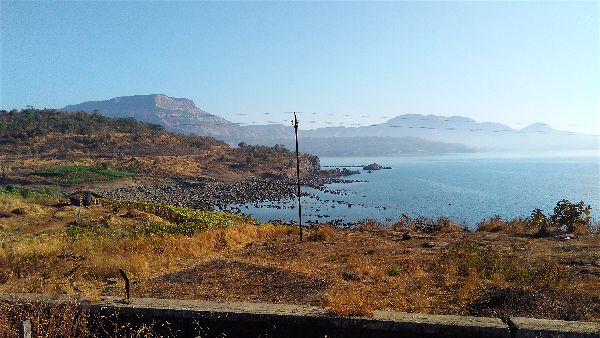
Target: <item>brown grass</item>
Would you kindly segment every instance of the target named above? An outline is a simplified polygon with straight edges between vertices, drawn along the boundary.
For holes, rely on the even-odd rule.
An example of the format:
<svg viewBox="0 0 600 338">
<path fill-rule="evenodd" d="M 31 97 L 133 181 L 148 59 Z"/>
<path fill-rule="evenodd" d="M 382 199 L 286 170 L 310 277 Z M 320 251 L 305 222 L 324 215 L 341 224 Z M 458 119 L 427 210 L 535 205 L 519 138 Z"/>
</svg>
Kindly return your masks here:
<svg viewBox="0 0 600 338">
<path fill-rule="evenodd" d="M 52 292 L 83 293 L 90 298 L 98 298 L 107 279 L 118 277 L 118 269 L 123 268 L 132 279 L 141 280 L 182 268 L 192 259 L 204 257 L 220 252 L 237 248 L 269 232 L 269 228 L 250 225 L 241 225 L 219 230 L 210 230 L 193 236 L 169 235 L 146 238 L 126 238 L 115 241 L 99 238 L 83 238 L 72 242 L 65 241 L 61 235 L 50 236 L 40 239 L 33 237 L 21 242 L 14 242 L 3 250 L 5 258 L 1 262 L 3 275 L 8 275 L 8 285 L 0 286 L 0 290 L 36 292 Z"/>
<path fill-rule="evenodd" d="M 446 220 L 417 221 L 387 228 L 376 222 L 366 222 L 356 230 L 342 230 L 327 226 L 310 229 L 306 241 L 300 241 L 297 227 L 241 224 L 189 234 L 132 235 L 136 229 L 157 223 L 166 226 L 173 223 L 158 216 L 134 210 L 117 211 L 97 206 L 83 210 L 84 219 L 94 231 L 75 236 L 68 236 L 64 226 L 74 221 L 74 210 L 57 208 L 42 204 L 39 218 L 32 213 L 18 216 L 21 222 L 32 223 L 55 216 L 48 224 L 30 226 L 41 231 L 32 232 L 13 224 L 1 232 L 3 245 L 0 249 L 0 291 L 81 294 L 93 299 L 105 295 L 120 295 L 122 286 L 117 270 L 122 267 L 132 279 L 134 296 L 175 297 L 229 301 L 288 302 L 328 306 L 334 314 L 369 316 L 375 309 L 446 314 L 472 314 L 509 313 L 538 315 L 558 319 L 564 318 L 569 311 L 578 311 L 580 319 L 595 320 L 600 317 L 593 297 L 600 292 L 600 280 L 597 267 L 599 244 L 593 234 L 581 235 L 570 241 L 515 235 L 501 220 L 485 221 L 485 231 L 465 232 L 457 225 Z M 509 303 L 498 301 L 504 293 L 512 296 Z M 526 298 L 519 287 L 539 295 Z M 562 311 L 551 311 L 552 304 L 562 304 Z M 39 202 L 22 201 L 24 207 Z M 117 278 L 117 285 L 108 282 L 108 278 Z M 411 233 L 410 239 L 403 236 L 408 228 Z"/>
<path fill-rule="evenodd" d="M 513 234 L 518 234 L 529 235 L 533 234 L 538 230 L 530 229 L 527 225 L 527 221 L 523 219 L 503 220 L 500 216 L 496 216 L 482 221 L 477 224 L 477 231 L 497 232 L 501 232 Z"/>
<path fill-rule="evenodd" d="M 373 315 L 372 307 L 367 296 L 362 292 L 351 286 L 346 286 L 344 287 L 340 287 L 325 294 L 323 300 L 323 305 L 329 308 L 331 313 L 340 316 L 359 316 L 372 317 Z"/>
<path fill-rule="evenodd" d="M 92 335 L 87 326 L 88 320 L 88 313 L 84 308 L 80 308 L 77 303 L 69 303 L 58 305 L 47 305 L 39 303 L 15 304 L 0 303 L 0 337 L 18 337 L 20 324 L 26 320 L 30 320 L 33 334 L 34 337 L 63 337 L 67 338 L 76 337 L 86 337 Z"/>
<path fill-rule="evenodd" d="M 315 229 L 313 229 L 308 237 L 309 240 L 314 241 L 325 241 L 332 240 L 335 236 L 335 231 L 333 227 L 330 225 L 326 224 L 321 226 L 320 226 Z"/>
<path fill-rule="evenodd" d="M 102 294 L 109 278 L 118 278 L 118 268 L 124 269 L 133 280 L 143 280 L 171 271 L 175 271 L 189 265 L 191 260 L 198 259 L 230 250 L 235 250 L 252 241 L 267 235 L 277 229 L 272 226 L 261 226 L 241 224 L 225 228 L 213 229 L 188 236 L 179 234 L 145 235 L 136 236 L 128 235 L 135 226 L 156 222 L 167 225 L 172 223 L 157 216 L 137 211 L 130 211 L 120 214 L 101 207 L 95 207 L 82 210 L 86 222 L 98 230 L 88 235 L 69 236 L 63 231 L 75 216 L 72 210 L 66 213 L 71 217 L 54 218 L 51 223 L 63 223 L 62 228 L 52 224 L 47 225 L 55 232 L 27 234 L 15 224 L 4 224 L 3 244 L 0 250 L 0 291 L 82 294 L 89 298 L 96 299 Z M 17 200 L 10 205 L 48 212 L 49 207 L 41 206 L 29 201 Z M 39 218 L 37 213 L 27 213 L 19 217 L 21 222 Z"/>
</svg>

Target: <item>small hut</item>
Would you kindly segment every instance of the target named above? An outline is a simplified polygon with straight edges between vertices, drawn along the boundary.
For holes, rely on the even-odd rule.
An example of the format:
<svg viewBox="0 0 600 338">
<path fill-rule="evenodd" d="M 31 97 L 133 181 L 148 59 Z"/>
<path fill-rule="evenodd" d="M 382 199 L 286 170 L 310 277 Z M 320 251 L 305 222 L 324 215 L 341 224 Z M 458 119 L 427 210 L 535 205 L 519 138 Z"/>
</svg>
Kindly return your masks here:
<svg viewBox="0 0 600 338">
<path fill-rule="evenodd" d="M 93 192 L 89 191 L 79 191 L 71 194 L 69 197 L 70 204 L 76 206 L 83 206 L 88 207 L 92 205 L 95 205 L 96 203 L 97 198 L 101 197 L 101 196 Z"/>
</svg>

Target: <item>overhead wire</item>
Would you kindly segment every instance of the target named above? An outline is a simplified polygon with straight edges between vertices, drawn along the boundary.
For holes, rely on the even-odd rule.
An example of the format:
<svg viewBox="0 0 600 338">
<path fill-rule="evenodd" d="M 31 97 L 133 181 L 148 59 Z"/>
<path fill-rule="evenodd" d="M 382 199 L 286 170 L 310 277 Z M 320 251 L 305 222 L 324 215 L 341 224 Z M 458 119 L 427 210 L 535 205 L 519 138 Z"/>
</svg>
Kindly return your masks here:
<svg viewBox="0 0 600 338">
<path fill-rule="evenodd" d="M 328 113 L 324 115 L 329 117 L 334 116 L 340 117 L 340 121 L 332 121 L 328 118 L 322 120 L 314 119 L 318 114 L 314 112 L 308 113 L 296 112 L 301 118 L 304 113 L 306 118 L 311 118 L 306 122 L 311 125 L 322 124 L 326 128 L 334 128 L 338 127 L 345 128 L 394 128 L 417 129 L 449 132 L 447 131 L 482 133 L 508 133 L 546 135 L 557 134 L 570 136 L 577 135 L 599 137 L 600 133 L 579 132 L 557 129 L 558 127 L 547 124 L 542 124 L 555 130 L 550 131 L 546 130 L 532 130 L 514 129 L 507 126 L 508 129 L 496 129 L 480 128 L 476 125 L 495 123 L 493 122 L 479 122 L 472 120 L 457 120 L 458 117 L 431 117 L 425 116 L 419 117 L 418 115 L 410 116 L 399 116 L 391 118 L 385 115 L 381 116 L 377 116 L 361 115 L 362 118 L 383 119 L 389 119 L 385 122 L 372 124 L 362 124 L 355 121 L 351 122 L 341 122 L 343 120 L 353 116 L 349 114 L 342 114 Z M 231 122 L 187 123 L 178 124 L 181 126 L 206 126 L 207 124 L 219 126 L 225 126 L 236 125 L 241 127 L 280 124 L 286 125 L 290 124 L 290 119 L 277 119 L 273 118 L 268 120 L 258 120 L 242 122 Z M 445 123 L 453 122 L 463 124 L 474 124 L 473 128 L 452 126 L 446 127 L 435 126 L 426 125 L 422 123 L 414 123 L 418 121 L 436 121 Z M 293 112 L 266 112 L 261 115 L 269 115 L 275 117 L 279 114 L 293 114 Z M 569 124 L 568 127 L 575 128 L 590 127 L 574 124 Z M 228 115 L 243 116 L 249 116 L 249 114 L 243 113 L 228 114 Z M 513 122 L 512 125 L 525 125 L 528 123 L 520 122 Z M 402 120 L 404 123 L 397 123 L 389 124 L 393 120 Z"/>
</svg>

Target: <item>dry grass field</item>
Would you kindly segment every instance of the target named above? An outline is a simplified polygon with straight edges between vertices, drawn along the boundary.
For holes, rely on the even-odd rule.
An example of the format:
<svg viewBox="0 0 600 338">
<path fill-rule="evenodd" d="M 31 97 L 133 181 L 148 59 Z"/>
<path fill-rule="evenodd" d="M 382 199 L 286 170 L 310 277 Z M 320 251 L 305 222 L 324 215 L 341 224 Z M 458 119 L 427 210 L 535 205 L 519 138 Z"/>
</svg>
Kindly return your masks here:
<svg viewBox="0 0 600 338">
<path fill-rule="evenodd" d="M 80 295 L 92 300 L 108 295 L 121 295 L 123 286 L 118 274 L 120 267 L 130 275 L 133 297 L 150 297 L 308 304 L 327 307 L 335 314 L 369 316 L 373 310 L 381 310 L 502 317 L 512 315 L 574 320 L 600 321 L 600 244 L 597 233 L 585 231 L 570 236 L 538 238 L 525 232 L 526 225 L 494 219 L 492 226 L 483 221 L 478 232 L 465 231 L 448 220 L 441 219 L 424 228 L 402 221 L 386 228 L 372 221 L 350 230 L 335 229 L 326 225 L 310 229 L 302 242 L 294 227 L 258 223 L 250 218 L 229 214 L 113 201 L 81 209 L 77 219 L 77 207 L 65 204 L 56 198 L 35 194 L 5 194 L 0 197 L 0 292 L 25 292 Z"/>
</svg>

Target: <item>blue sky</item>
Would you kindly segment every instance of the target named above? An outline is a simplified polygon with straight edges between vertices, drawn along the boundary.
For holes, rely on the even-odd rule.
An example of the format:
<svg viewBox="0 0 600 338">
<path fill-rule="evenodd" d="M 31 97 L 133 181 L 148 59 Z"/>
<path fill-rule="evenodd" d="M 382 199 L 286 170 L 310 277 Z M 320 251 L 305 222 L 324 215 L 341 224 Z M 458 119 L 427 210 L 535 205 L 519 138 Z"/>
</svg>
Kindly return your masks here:
<svg viewBox="0 0 600 338">
<path fill-rule="evenodd" d="M 102 100 L 125 95 L 159 93 L 193 99 L 200 108 L 237 122 L 266 122 L 263 112 L 273 114 L 293 110 L 314 113 L 320 123 L 343 118 L 366 124 L 383 122 L 385 118 L 407 113 L 468 116 L 479 121 L 498 121 L 517 127 L 540 120 L 558 128 L 597 133 L 599 122 L 599 2 L 326 2 L 275 3 L 268 2 L 2 2 L 1 6 L 1 108 L 58 107 L 90 100 Z"/>
</svg>

